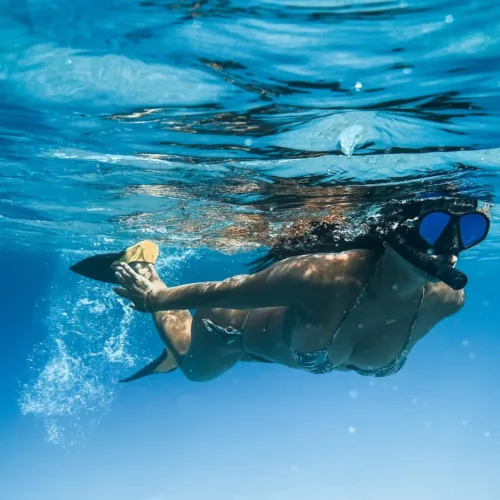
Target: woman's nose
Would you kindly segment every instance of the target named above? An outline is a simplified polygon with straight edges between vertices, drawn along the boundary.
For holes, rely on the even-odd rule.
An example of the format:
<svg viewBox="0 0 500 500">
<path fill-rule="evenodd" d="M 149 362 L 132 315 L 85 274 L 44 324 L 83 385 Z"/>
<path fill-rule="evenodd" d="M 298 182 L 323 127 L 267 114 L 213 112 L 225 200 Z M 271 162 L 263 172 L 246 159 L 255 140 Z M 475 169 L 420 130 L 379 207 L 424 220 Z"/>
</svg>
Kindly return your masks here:
<svg viewBox="0 0 500 500">
<path fill-rule="evenodd" d="M 449 249 L 451 254 L 453 254 L 458 255 L 458 254 L 460 250 L 460 241 L 459 236 L 458 227 L 454 225 L 452 229 L 452 234 L 450 240 L 450 247 Z"/>
</svg>

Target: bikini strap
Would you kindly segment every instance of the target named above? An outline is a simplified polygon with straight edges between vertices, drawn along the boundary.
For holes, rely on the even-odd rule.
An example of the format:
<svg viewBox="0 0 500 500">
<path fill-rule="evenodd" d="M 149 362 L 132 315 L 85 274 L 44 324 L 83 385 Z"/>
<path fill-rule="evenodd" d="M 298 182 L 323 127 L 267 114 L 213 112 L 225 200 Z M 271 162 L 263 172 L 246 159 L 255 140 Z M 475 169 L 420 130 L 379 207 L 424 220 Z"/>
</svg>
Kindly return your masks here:
<svg viewBox="0 0 500 500">
<path fill-rule="evenodd" d="M 347 318 L 353 310 L 357 307 L 364 296 L 380 267 L 382 259 L 381 256 L 377 261 L 373 272 L 367 281 L 355 300 L 351 305 L 344 313 L 344 315 L 326 348 L 329 349 L 339 333 L 345 322 Z"/>
<path fill-rule="evenodd" d="M 407 349 L 412 337 L 413 332 L 424 300 L 426 289 L 426 285 L 424 284 L 421 289 L 420 300 L 412 321 L 409 332 L 402 349 L 401 354 L 407 355 L 408 351 Z"/>
</svg>

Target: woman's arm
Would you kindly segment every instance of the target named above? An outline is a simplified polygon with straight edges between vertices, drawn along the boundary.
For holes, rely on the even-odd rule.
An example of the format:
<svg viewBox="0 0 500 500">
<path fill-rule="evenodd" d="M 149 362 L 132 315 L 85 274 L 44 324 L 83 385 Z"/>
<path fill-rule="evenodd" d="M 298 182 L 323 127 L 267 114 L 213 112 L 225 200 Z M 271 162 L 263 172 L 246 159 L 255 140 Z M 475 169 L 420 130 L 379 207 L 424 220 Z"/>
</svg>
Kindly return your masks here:
<svg viewBox="0 0 500 500">
<path fill-rule="evenodd" d="M 291 258 L 277 263 L 269 268 L 255 274 L 235 276 L 219 282 L 207 282 L 185 285 L 153 291 L 147 301 L 147 306 L 154 312 L 164 310 L 197 309 L 203 307 L 237 309 L 249 309 L 267 307 L 300 305 L 314 300 L 319 293 L 324 294 L 325 286 L 333 283 L 327 279 L 326 266 L 331 273 L 332 260 L 319 255 L 309 256 Z"/>
</svg>

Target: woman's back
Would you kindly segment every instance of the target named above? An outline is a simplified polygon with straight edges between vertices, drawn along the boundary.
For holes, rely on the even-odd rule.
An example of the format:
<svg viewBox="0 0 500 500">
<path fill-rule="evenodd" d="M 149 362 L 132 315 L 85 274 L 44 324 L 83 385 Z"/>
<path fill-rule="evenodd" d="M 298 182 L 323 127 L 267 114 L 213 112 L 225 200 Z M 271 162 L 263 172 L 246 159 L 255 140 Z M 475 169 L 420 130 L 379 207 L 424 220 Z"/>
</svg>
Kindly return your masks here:
<svg viewBox="0 0 500 500">
<path fill-rule="evenodd" d="M 397 268 L 397 261 L 383 262 L 371 251 L 352 251 L 333 255 L 316 254 L 301 258 L 310 261 L 311 270 L 304 266 L 304 284 L 308 289 L 307 297 L 300 289 L 295 292 L 301 297 L 301 303 L 279 308 L 255 309 L 250 315 L 245 326 L 245 349 L 250 352 L 290 366 L 300 366 L 292 353 L 315 353 L 327 348 L 329 364 L 333 367 L 343 367 L 353 365 L 363 370 L 371 370 L 386 366 L 400 354 L 403 348 L 411 349 L 437 322 L 459 310 L 463 302 L 463 293 L 452 290 L 442 283 L 431 283 L 423 278 L 410 280 L 407 272 Z M 311 286 L 311 278 L 316 282 L 316 286 Z"/>
</svg>

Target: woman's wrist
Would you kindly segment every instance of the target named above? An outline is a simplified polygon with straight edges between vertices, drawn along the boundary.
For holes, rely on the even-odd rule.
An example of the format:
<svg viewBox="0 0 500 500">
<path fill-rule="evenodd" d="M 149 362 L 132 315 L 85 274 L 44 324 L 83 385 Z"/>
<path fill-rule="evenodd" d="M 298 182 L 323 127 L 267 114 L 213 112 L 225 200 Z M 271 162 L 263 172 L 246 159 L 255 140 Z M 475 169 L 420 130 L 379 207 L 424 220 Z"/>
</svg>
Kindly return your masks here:
<svg viewBox="0 0 500 500">
<path fill-rule="evenodd" d="M 158 290 L 154 288 L 151 288 L 147 293 L 145 297 L 144 304 L 146 309 L 152 313 L 156 312 L 157 297 L 154 296 L 157 294 Z"/>
<path fill-rule="evenodd" d="M 154 312 L 152 308 L 151 301 L 151 296 L 154 290 L 152 289 L 150 289 L 146 294 L 145 298 L 144 299 L 144 305 L 145 309 L 151 312 Z"/>
<path fill-rule="evenodd" d="M 153 313 L 158 312 L 161 308 L 159 307 L 160 295 L 163 291 L 163 294 L 167 289 L 167 287 L 155 288 L 157 287 L 152 287 L 147 293 L 145 297 L 145 301 L 144 302 L 146 309 Z"/>
</svg>

